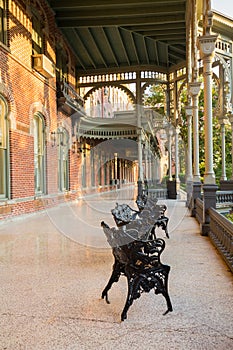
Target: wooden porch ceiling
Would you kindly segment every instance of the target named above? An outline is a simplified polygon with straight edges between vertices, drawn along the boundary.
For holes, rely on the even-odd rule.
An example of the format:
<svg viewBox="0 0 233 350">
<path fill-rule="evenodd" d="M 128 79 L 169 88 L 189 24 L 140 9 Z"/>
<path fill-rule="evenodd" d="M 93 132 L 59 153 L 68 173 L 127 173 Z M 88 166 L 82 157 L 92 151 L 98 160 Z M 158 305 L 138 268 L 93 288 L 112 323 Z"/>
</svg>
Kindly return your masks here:
<svg viewBox="0 0 233 350">
<path fill-rule="evenodd" d="M 75 54 L 77 69 L 81 75 L 96 71 L 101 72 L 122 69 L 131 69 L 138 66 L 155 66 L 165 71 L 186 60 L 186 5 L 189 0 L 73 0 L 47 0 L 52 9 L 54 10 L 56 22 L 71 46 Z"/>
</svg>

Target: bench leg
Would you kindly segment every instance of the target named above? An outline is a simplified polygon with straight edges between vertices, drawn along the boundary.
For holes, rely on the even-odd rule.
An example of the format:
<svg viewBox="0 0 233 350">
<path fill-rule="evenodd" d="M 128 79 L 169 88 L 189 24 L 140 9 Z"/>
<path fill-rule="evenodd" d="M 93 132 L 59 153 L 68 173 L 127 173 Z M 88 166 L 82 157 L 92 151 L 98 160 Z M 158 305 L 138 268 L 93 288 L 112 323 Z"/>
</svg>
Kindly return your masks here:
<svg viewBox="0 0 233 350">
<path fill-rule="evenodd" d="M 102 299 L 106 298 L 105 299 L 108 304 L 110 303 L 108 297 L 108 292 L 111 288 L 113 283 L 116 282 L 118 282 L 121 272 L 121 265 L 116 259 L 113 266 L 113 270 L 110 278 L 107 284 L 102 293 Z"/>
<path fill-rule="evenodd" d="M 140 292 L 140 281 L 141 283 L 140 277 L 132 278 L 134 277 L 127 276 L 128 286 L 128 293 L 125 305 L 121 315 L 121 321 L 125 321 L 123 320 L 127 319 L 127 313 L 134 300 L 140 297 L 141 293 Z"/>
<path fill-rule="evenodd" d="M 163 269 L 162 273 L 163 277 L 161 279 L 158 275 L 157 281 L 158 283 L 156 287 L 155 292 L 157 294 L 161 293 L 164 297 L 166 300 L 167 306 L 167 310 L 162 314 L 165 315 L 169 312 L 172 312 L 173 310 L 172 304 L 170 298 L 168 291 L 168 277 L 170 269 L 170 266 L 166 265 L 163 265 Z"/>
</svg>

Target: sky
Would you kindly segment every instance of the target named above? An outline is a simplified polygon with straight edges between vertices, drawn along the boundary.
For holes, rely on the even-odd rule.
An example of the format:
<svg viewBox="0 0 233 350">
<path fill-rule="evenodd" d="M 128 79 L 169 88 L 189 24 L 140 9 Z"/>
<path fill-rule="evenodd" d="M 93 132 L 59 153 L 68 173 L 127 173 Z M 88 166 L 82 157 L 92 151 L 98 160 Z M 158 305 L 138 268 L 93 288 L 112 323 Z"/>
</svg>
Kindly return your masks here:
<svg viewBox="0 0 233 350">
<path fill-rule="evenodd" d="M 233 0 L 213 0 L 211 1 L 212 7 L 211 5 L 212 9 L 213 9 L 226 15 L 232 18 L 233 18 Z"/>
</svg>

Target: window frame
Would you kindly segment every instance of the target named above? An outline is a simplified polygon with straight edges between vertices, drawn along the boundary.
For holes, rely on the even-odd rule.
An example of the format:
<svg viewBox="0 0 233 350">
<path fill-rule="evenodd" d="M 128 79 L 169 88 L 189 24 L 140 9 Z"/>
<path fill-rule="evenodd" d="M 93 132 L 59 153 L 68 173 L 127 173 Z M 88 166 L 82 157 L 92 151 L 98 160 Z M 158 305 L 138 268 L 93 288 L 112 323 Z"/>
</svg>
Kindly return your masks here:
<svg viewBox="0 0 233 350">
<path fill-rule="evenodd" d="M 4 97 L 0 94 L 0 102 L 1 102 L 0 106 L 4 105 L 4 109 L 2 114 L 2 108 L 0 108 L 0 130 L 2 130 L 3 140 L 3 144 L 0 144 L 0 165 L 1 163 L 0 171 L 0 175 L 3 179 L 2 189 L 2 192 L 0 188 L 0 200 L 3 199 L 9 199 L 10 197 L 10 159 L 9 138 L 9 132 L 8 111 L 8 105 Z M 2 156 L 3 154 L 2 159 L 1 158 L 1 154 Z"/>
<path fill-rule="evenodd" d="M 34 126 L 34 184 L 35 194 L 38 195 L 45 194 L 46 192 L 46 172 L 45 161 L 46 157 L 45 142 L 45 123 L 43 115 L 37 112 L 34 116 L 33 120 Z"/>
<path fill-rule="evenodd" d="M 66 129 L 62 128 L 59 128 L 57 134 L 58 154 L 58 189 L 60 192 L 64 192 L 69 190 L 69 135 Z"/>
</svg>

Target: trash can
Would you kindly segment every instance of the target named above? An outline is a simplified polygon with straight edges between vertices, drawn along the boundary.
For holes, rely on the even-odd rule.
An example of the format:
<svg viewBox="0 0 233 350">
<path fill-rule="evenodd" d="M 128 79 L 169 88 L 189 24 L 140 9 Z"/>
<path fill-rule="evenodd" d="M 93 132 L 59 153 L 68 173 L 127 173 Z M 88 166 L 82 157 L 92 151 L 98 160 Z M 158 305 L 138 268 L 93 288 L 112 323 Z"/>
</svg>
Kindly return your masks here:
<svg viewBox="0 0 233 350">
<path fill-rule="evenodd" d="M 167 183 L 167 198 L 170 199 L 176 199 L 177 197 L 176 185 L 176 181 L 174 180 L 168 180 Z"/>
</svg>

